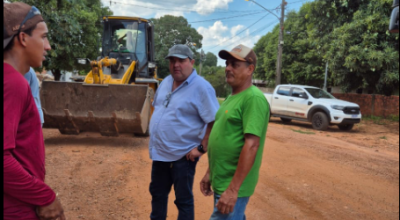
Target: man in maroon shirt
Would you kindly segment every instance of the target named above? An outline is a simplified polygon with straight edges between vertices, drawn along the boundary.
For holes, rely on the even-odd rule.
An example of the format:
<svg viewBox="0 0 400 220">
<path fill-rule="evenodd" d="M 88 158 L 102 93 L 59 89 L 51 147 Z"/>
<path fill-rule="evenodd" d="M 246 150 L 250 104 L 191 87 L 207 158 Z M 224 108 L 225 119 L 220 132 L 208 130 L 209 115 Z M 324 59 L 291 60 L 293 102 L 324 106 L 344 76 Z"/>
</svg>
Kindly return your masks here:
<svg viewBox="0 0 400 220">
<path fill-rule="evenodd" d="M 4 73 L 3 96 L 3 139 L 4 176 L 3 189 L 3 216 L 5 220 L 65 220 L 62 205 L 51 188 L 44 183 L 45 175 L 45 151 L 40 119 L 30 88 L 23 75 L 28 72 L 30 67 L 41 67 L 47 53 L 51 48 L 47 37 L 48 29 L 38 9 L 20 2 L 14 3 L 4 3 L 3 69 Z"/>
</svg>

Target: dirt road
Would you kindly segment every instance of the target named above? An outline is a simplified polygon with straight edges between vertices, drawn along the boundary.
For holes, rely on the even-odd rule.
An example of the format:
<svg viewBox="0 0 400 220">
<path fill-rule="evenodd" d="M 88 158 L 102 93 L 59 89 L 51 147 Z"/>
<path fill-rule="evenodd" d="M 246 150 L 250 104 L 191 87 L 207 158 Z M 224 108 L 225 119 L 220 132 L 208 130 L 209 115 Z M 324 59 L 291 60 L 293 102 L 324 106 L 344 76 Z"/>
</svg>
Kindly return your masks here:
<svg viewBox="0 0 400 220">
<path fill-rule="evenodd" d="M 312 130 L 310 125 L 299 123 L 283 124 L 273 118 L 268 131 L 259 183 L 255 195 L 251 198 L 247 211 L 248 220 L 284 220 L 288 219 L 321 220 L 352 220 L 357 219 L 392 220 L 399 219 L 399 124 L 378 125 L 367 122 L 359 125 L 351 132 L 342 132 L 334 127 L 326 132 L 317 132 Z M 46 152 L 47 183 L 57 192 L 64 206 L 66 215 L 71 220 L 83 219 L 98 220 L 120 220 L 124 219 L 139 220 L 149 220 L 151 198 L 148 189 L 150 181 L 151 161 L 148 155 L 148 138 L 134 138 L 127 136 L 116 138 L 109 138 L 94 134 L 83 134 L 79 136 L 63 136 L 56 130 L 44 129 Z M 207 158 L 205 157 L 199 162 L 195 182 L 195 190 L 196 220 L 208 220 L 213 208 L 213 198 L 201 196 L 198 184 L 207 169 Z M 173 193 L 170 199 L 168 220 L 177 220 L 177 213 Z"/>
</svg>

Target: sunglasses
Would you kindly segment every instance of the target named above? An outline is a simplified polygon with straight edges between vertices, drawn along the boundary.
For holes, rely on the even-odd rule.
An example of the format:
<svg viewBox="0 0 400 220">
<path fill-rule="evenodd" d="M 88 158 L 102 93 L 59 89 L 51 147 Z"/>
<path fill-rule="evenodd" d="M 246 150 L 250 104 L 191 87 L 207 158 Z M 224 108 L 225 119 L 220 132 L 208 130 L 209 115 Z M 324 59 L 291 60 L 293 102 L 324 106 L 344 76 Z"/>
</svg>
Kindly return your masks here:
<svg viewBox="0 0 400 220">
<path fill-rule="evenodd" d="M 232 65 L 234 68 L 236 64 L 241 63 L 245 63 L 248 67 L 249 65 L 253 65 L 255 64 L 246 61 L 230 60 L 228 60 L 225 62 L 226 66 L 231 65 Z"/>
<path fill-rule="evenodd" d="M 32 6 L 29 12 L 22 22 L 20 26 L 17 34 L 19 34 L 21 30 L 21 29 L 26 22 L 30 19 L 37 15 L 39 15 L 42 13 L 34 6 Z"/>
<path fill-rule="evenodd" d="M 164 101 L 164 103 L 163 103 L 166 108 L 167 108 L 170 102 L 171 96 L 172 96 L 172 92 L 171 91 L 168 95 L 167 93 L 166 99 Z"/>
</svg>

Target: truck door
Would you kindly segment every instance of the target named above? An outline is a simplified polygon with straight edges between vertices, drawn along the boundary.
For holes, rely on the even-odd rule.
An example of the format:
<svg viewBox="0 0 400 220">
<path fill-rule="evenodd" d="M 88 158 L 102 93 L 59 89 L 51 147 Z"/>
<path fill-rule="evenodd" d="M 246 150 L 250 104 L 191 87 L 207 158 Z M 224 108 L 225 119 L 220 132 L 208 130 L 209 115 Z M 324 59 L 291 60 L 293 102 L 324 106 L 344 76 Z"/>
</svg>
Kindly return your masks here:
<svg viewBox="0 0 400 220">
<path fill-rule="evenodd" d="M 273 114 L 284 115 L 288 115 L 287 108 L 287 107 L 290 97 L 291 99 L 290 94 L 291 87 L 285 86 L 279 86 L 276 92 L 274 92 L 272 99 L 272 106 Z"/>
<path fill-rule="evenodd" d="M 297 88 L 294 87 L 292 91 L 291 96 L 289 99 L 287 108 L 290 116 L 292 117 L 301 118 L 307 118 L 307 114 L 308 110 L 310 107 L 308 104 L 308 98 L 307 94 L 303 89 Z"/>
</svg>

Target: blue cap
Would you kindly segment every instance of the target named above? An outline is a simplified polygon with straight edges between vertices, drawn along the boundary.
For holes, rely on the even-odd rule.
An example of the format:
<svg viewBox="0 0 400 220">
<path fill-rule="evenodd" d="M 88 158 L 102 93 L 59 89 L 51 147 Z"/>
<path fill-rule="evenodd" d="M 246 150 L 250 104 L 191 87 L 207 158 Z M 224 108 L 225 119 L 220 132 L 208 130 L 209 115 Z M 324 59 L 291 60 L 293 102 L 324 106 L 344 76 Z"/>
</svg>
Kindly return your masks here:
<svg viewBox="0 0 400 220">
<path fill-rule="evenodd" d="M 171 57 L 176 57 L 181 59 L 185 59 L 188 58 L 192 60 L 193 60 L 193 52 L 187 45 L 179 44 L 177 45 L 175 45 L 171 48 L 169 50 L 168 56 L 165 57 L 165 59 L 169 59 Z"/>
</svg>

